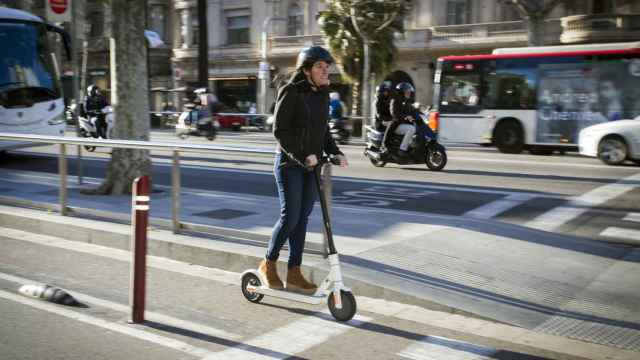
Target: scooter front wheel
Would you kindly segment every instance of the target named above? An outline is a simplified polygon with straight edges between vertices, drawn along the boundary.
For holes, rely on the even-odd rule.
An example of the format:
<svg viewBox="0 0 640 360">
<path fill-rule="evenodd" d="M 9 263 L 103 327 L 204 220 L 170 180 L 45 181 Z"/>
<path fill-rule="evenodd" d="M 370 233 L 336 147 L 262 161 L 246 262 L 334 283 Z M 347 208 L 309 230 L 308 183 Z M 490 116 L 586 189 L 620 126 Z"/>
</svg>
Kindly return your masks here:
<svg viewBox="0 0 640 360">
<path fill-rule="evenodd" d="M 259 287 L 262 285 L 260 279 L 254 273 L 248 272 L 242 276 L 241 283 L 242 288 L 241 288 L 243 296 L 249 301 L 255 303 L 259 303 L 263 299 L 264 295 L 253 291 L 249 291 L 249 287 Z"/>
<path fill-rule="evenodd" d="M 348 291 L 341 290 L 341 301 L 342 305 L 341 309 L 336 308 L 336 306 L 333 292 L 328 295 L 328 307 L 332 315 L 335 319 L 339 321 L 344 322 L 351 320 L 354 316 L 356 312 L 357 308 L 356 301 L 354 296 L 352 292 Z"/>
</svg>

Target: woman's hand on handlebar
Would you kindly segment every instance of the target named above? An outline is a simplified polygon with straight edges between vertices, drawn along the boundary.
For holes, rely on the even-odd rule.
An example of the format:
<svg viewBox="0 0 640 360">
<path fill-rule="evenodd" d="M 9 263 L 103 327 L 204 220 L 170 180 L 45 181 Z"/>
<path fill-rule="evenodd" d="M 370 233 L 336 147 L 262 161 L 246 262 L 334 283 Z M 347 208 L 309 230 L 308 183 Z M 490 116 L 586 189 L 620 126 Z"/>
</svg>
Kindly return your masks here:
<svg viewBox="0 0 640 360">
<path fill-rule="evenodd" d="M 310 154 L 312 155 L 308 155 L 305 159 L 305 166 L 310 169 L 314 167 L 318 164 L 318 160 L 315 154 Z"/>
</svg>

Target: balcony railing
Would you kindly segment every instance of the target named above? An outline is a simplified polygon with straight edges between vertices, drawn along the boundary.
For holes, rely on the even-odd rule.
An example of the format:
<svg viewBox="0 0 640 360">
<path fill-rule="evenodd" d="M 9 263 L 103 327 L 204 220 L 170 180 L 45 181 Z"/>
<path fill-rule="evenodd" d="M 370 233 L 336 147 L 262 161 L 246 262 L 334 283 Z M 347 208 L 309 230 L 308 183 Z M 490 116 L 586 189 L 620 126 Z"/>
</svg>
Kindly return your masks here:
<svg viewBox="0 0 640 360">
<path fill-rule="evenodd" d="M 561 19 L 562 28 L 561 43 L 567 43 L 598 42 L 611 41 L 637 41 L 640 37 L 640 14 L 595 14 L 591 15 L 577 15 L 565 17 Z"/>
</svg>

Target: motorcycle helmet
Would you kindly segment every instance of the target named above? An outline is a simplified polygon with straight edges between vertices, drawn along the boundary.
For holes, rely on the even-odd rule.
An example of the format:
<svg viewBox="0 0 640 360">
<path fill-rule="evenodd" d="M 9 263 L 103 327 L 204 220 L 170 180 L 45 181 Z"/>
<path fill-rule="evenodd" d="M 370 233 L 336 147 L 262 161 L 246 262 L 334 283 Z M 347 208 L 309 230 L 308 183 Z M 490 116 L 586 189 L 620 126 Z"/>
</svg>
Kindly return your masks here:
<svg viewBox="0 0 640 360">
<path fill-rule="evenodd" d="M 91 97 L 97 96 L 99 94 L 100 90 L 100 89 L 97 85 L 93 84 L 92 84 L 87 87 L 87 95 Z"/>
<path fill-rule="evenodd" d="M 387 81 L 384 81 L 376 87 L 376 92 L 379 94 L 381 94 L 386 91 L 390 93 L 392 89 L 392 85 L 391 81 L 385 80 Z"/>
<path fill-rule="evenodd" d="M 305 69 L 310 69 L 315 63 L 319 61 L 323 61 L 330 65 L 335 62 L 329 51 L 320 46 L 312 46 L 304 49 L 299 53 L 296 64 L 296 69 L 300 70 Z"/>
<path fill-rule="evenodd" d="M 412 93 L 415 93 L 415 88 L 410 83 L 406 82 L 401 82 L 396 85 L 396 91 L 401 94 L 404 94 L 404 92 L 409 91 Z"/>
</svg>

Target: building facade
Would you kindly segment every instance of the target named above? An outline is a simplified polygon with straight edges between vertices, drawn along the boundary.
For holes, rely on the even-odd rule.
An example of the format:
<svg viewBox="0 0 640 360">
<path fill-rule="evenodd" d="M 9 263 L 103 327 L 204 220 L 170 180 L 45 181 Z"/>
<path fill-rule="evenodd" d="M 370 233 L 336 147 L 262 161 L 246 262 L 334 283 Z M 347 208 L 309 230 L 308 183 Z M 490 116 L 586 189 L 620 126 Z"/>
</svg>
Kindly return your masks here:
<svg viewBox="0 0 640 360">
<path fill-rule="evenodd" d="M 209 86 L 228 105 L 238 111 L 245 111 L 250 103 L 264 103 L 267 110 L 273 100 L 276 82 L 292 71 L 298 51 L 305 46 L 325 44 L 316 19 L 318 12 L 326 8 L 326 0 L 208 0 Z M 500 4 L 497 0 L 413 0 L 413 9 L 405 21 L 405 34 L 396 40 L 399 56 L 392 73 L 387 75 L 394 80 L 405 79 L 416 85 L 418 102 L 431 104 L 434 61 L 442 55 L 490 53 L 493 49 L 503 47 L 527 46 L 526 25 L 514 8 Z M 640 39 L 640 2 L 631 0 L 575 0 L 565 2 L 555 8 L 546 21 L 545 30 L 545 43 L 549 45 L 597 42 L 632 41 Z M 194 87 L 197 80 L 197 23 L 196 0 L 173 0 L 173 49 L 172 62 L 176 87 Z M 349 86 L 343 85 L 335 87 L 349 100 Z M 334 82 L 341 83 L 337 68 L 332 76 Z M 263 90 L 261 77 L 266 73 L 267 81 Z M 261 40 L 266 33 L 266 55 Z"/>
<path fill-rule="evenodd" d="M 260 111 L 268 110 L 274 98 L 276 85 L 292 72 L 299 49 L 313 45 L 326 45 L 316 19 L 318 13 L 326 8 L 327 0 L 207 0 L 209 86 L 232 111 L 246 112 L 256 102 Z M 513 7 L 503 5 L 497 0 L 414 0 L 412 10 L 405 20 L 405 33 L 395 39 L 399 54 L 389 79 L 410 81 L 415 85 L 417 100 L 423 104 L 431 104 L 433 71 L 436 58 L 446 55 L 490 53 L 493 49 L 503 47 L 527 46 L 526 24 Z M 197 0 L 146 0 L 148 4 L 147 28 L 155 32 L 165 45 L 149 50 L 151 109 L 161 109 L 164 103 L 172 102 L 179 108 L 197 85 L 198 33 Z M 640 0 L 565 0 L 545 20 L 545 43 L 550 45 L 640 40 Z M 80 74 L 86 84 L 95 83 L 105 89 L 110 89 L 108 38 L 110 34 L 110 10 L 107 2 L 100 0 L 76 0 L 77 18 L 76 31 L 70 31 L 78 45 L 87 40 L 87 69 Z M 44 0 L 0 0 L 0 5 L 20 8 L 44 16 Z M 342 82 L 337 67 L 332 67 L 333 89 L 340 91 L 347 103 L 351 102 L 350 86 Z M 84 54 L 82 46 L 76 46 L 76 59 L 83 60 Z"/>
</svg>

